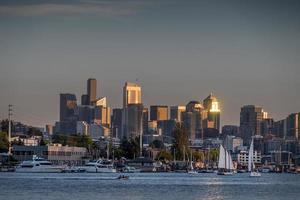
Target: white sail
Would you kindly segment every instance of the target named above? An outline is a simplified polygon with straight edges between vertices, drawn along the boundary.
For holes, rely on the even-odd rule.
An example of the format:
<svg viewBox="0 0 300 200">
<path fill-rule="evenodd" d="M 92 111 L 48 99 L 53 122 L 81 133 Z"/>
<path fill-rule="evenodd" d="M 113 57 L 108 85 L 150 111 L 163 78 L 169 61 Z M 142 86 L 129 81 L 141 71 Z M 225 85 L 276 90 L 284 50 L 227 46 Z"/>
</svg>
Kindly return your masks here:
<svg viewBox="0 0 300 200">
<path fill-rule="evenodd" d="M 229 160 L 228 158 L 229 165 L 228 169 L 233 170 L 234 170 L 234 167 L 231 155 L 230 154 L 229 152 L 228 154 L 228 156 Z"/>
<path fill-rule="evenodd" d="M 225 150 L 223 146 L 221 144 L 220 146 L 219 155 L 218 168 L 220 169 L 224 169 L 226 168 L 225 163 L 226 162 L 225 159 L 226 155 L 225 154 Z"/>
<path fill-rule="evenodd" d="M 252 171 L 252 165 L 254 165 L 253 158 L 253 141 L 252 139 L 248 154 L 248 170 L 249 172 Z M 254 169 L 254 166 L 253 167 Z"/>
</svg>

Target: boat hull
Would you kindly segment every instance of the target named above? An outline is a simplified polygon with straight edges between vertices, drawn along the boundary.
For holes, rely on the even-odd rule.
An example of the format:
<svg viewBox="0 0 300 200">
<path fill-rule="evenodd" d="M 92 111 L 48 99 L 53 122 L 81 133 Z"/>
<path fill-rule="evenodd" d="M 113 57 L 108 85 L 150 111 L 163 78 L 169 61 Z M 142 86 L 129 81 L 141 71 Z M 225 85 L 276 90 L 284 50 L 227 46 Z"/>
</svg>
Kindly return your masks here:
<svg viewBox="0 0 300 200">
<path fill-rule="evenodd" d="M 250 172 L 250 175 L 248 176 L 253 177 L 260 177 L 261 175 L 261 173 L 257 172 Z"/>
<path fill-rule="evenodd" d="M 64 167 L 41 167 L 25 168 L 20 167 L 16 168 L 15 172 L 20 173 L 58 173 L 62 172 L 63 168 Z"/>
</svg>

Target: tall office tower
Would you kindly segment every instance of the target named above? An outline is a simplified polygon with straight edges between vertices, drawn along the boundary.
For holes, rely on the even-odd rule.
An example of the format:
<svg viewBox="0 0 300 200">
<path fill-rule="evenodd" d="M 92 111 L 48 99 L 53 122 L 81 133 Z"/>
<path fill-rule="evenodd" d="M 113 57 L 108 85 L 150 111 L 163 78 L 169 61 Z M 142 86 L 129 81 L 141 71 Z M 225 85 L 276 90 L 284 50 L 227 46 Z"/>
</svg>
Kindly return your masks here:
<svg viewBox="0 0 300 200">
<path fill-rule="evenodd" d="M 122 115 L 123 109 L 119 108 L 115 108 L 117 109 L 113 109 L 113 112 L 111 121 L 112 125 L 112 129 L 113 137 L 121 139 L 123 138 L 122 133 Z"/>
<path fill-rule="evenodd" d="M 193 141 L 196 139 L 198 139 L 203 138 L 202 116 L 203 106 L 197 101 L 190 101 L 186 106 L 186 111 L 182 113 L 183 122 L 184 126 L 185 127 L 188 134 L 190 140 Z"/>
<path fill-rule="evenodd" d="M 290 114 L 286 119 L 287 125 L 287 134 L 286 138 L 288 139 L 297 140 L 298 142 L 299 138 L 299 133 L 300 119 L 299 117 L 300 113 L 294 113 Z"/>
<path fill-rule="evenodd" d="M 257 135 L 261 135 L 261 123 L 263 120 L 264 114 L 265 116 L 263 109 L 260 107 L 259 107 L 252 105 L 246 105 L 241 108 L 240 117 L 240 129 L 241 135 L 243 139 L 246 144 L 249 144 L 250 141 L 252 136 Z"/>
<path fill-rule="evenodd" d="M 279 137 L 280 138 L 286 138 L 287 134 L 287 120 L 285 119 L 282 120 L 274 122 L 274 132 L 275 136 Z"/>
<path fill-rule="evenodd" d="M 74 119 L 74 113 L 76 106 L 77 108 L 77 103 L 76 96 L 74 94 L 70 94 L 66 93 L 64 94 L 60 94 L 60 121 L 66 121 Z"/>
<path fill-rule="evenodd" d="M 264 118 L 261 123 L 261 133 L 263 137 L 264 137 L 270 134 L 274 134 L 274 120 L 271 118 Z M 267 117 L 267 115 L 264 116 Z"/>
<path fill-rule="evenodd" d="M 129 119 L 129 110 L 127 109 L 128 105 L 131 105 L 131 113 L 134 108 L 134 105 L 138 105 L 137 108 L 140 105 L 142 105 L 141 98 L 141 87 L 138 85 L 134 83 L 128 82 L 126 82 L 123 88 L 123 104 L 122 129 L 122 136 L 124 136 L 128 138 L 128 136 L 133 135 L 131 134 L 132 130 L 129 134 L 127 131 L 128 131 L 132 128 L 129 127 L 130 125 L 132 127 L 132 123 Z"/>
<path fill-rule="evenodd" d="M 152 121 L 156 120 L 154 121 L 159 121 L 168 120 L 168 106 L 162 105 L 158 105 L 154 106 L 150 106 L 150 120 Z"/>
<path fill-rule="evenodd" d="M 90 105 L 88 95 L 87 94 L 83 94 L 81 97 L 81 105 Z"/>
<path fill-rule="evenodd" d="M 84 105 L 80 105 L 79 107 L 78 105 L 75 111 L 75 115 L 77 116 L 77 120 L 80 121 L 84 121 L 88 123 L 89 124 L 93 122 L 95 117 L 94 118 L 95 114 L 95 108 L 94 106 Z"/>
<path fill-rule="evenodd" d="M 95 117 L 94 122 L 98 124 L 100 124 L 106 127 L 110 127 L 111 119 L 111 111 L 110 107 L 107 106 L 107 98 L 105 97 L 101 98 L 100 98 L 94 101 L 93 104 L 95 107 Z"/>
<path fill-rule="evenodd" d="M 97 81 L 98 80 L 94 79 L 91 78 L 87 80 L 87 92 L 89 105 L 92 105 L 95 100 L 96 100 L 97 96 Z"/>
<path fill-rule="evenodd" d="M 53 125 L 47 124 L 45 128 L 46 133 L 48 133 L 48 135 L 53 135 L 53 129 L 54 129 Z"/>
<path fill-rule="evenodd" d="M 126 82 L 124 87 L 123 88 L 123 108 L 126 108 L 128 104 L 140 104 L 142 103 L 141 96 L 141 87 L 138 85 L 134 83 Z"/>
<path fill-rule="evenodd" d="M 239 126 L 233 125 L 224 125 L 222 128 L 222 135 L 224 139 L 227 135 L 232 135 L 237 137 L 240 136 L 239 131 Z"/>
<path fill-rule="evenodd" d="M 186 107 L 184 106 L 171 106 L 170 109 L 170 119 L 173 120 L 178 121 L 176 122 L 181 122 L 182 120 L 182 113 L 186 111 Z"/>
<path fill-rule="evenodd" d="M 70 94 L 66 93 L 64 94 L 60 94 L 60 120 L 57 124 L 56 122 L 55 132 L 57 133 L 66 134 L 75 134 L 76 132 L 76 126 L 77 116 L 75 115 L 75 111 L 77 108 L 77 102 L 76 97 L 74 94 Z"/>
<path fill-rule="evenodd" d="M 126 109 L 125 110 L 126 113 L 125 130 L 126 135 L 124 136 L 127 138 L 134 138 L 139 137 L 143 130 L 143 104 L 128 104 Z"/>
<path fill-rule="evenodd" d="M 220 112 L 219 103 L 216 97 L 211 93 L 203 102 L 204 109 L 203 114 L 203 128 L 212 128 L 217 129 L 220 133 Z"/>
<path fill-rule="evenodd" d="M 148 133 L 148 128 L 149 114 L 149 109 L 145 107 L 143 109 L 143 135 L 149 134 Z"/>
</svg>

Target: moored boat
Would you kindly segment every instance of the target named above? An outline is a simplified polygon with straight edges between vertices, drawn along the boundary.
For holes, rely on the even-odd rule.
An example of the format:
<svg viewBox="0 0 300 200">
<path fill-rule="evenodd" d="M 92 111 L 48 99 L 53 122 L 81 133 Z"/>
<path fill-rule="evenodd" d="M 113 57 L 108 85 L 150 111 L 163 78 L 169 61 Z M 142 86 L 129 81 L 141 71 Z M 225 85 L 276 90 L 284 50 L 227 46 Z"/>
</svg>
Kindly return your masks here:
<svg viewBox="0 0 300 200">
<path fill-rule="evenodd" d="M 18 166 L 17 167 L 15 171 L 17 172 L 38 173 L 58 173 L 62 171 L 65 167 L 65 166 L 54 165 L 49 161 L 43 158 L 38 157 L 35 155 L 34 155 L 32 160 L 30 161 L 24 161 Z"/>
</svg>

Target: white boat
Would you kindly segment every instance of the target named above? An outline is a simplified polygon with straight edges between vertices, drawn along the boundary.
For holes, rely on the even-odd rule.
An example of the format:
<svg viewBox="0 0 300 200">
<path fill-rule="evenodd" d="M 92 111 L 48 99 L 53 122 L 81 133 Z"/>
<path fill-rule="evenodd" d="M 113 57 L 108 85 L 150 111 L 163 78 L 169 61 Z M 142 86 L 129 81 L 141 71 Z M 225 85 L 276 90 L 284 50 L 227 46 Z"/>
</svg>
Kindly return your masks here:
<svg viewBox="0 0 300 200">
<path fill-rule="evenodd" d="M 253 156 L 254 158 L 253 154 L 254 150 L 253 139 L 252 139 L 249 151 L 248 158 L 248 172 L 250 172 L 250 175 L 248 176 L 253 177 L 260 177 L 261 175 L 261 173 L 257 172 L 259 171 L 255 169 L 255 166 Z"/>
<path fill-rule="evenodd" d="M 62 171 L 65 167 L 65 166 L 54 165 L 49 161 L 43 158 L 40 158 L 35 155 L 34 155 L 32 160 L 30 161 L 24 161 L 16 168 L 16 172 L 39 173 L 58 173 Z"/>
<path fill-rule="evenodd" d="M 234 166 L 232 160 L 230 153 L 226 150 L 225 149 L 221 144 L 220 147 L 219 155 L 218 166 L 218 175 L 233 175 Z"/>
<path fill-rule="evenodd" d="M 112 161 L 99 159 L 96 161 L 91 161 L 89 162 L 84 166 L 80 168 L 84 169 L 86 172 L 91 173 L 115 173 L 117 172 L 112 163 L 110 162 Z"/>
<path fill-rule="evenodd" d="M 134 168 L 136 167 L 126 166 L 123 168 L 123 172 L 128 173 L 138 173 L 142 171 L 139 169 Z"/>
<path fill-rule="evenodd" d="M 190 166 L 187 172 L 187 173 L 192 174 L 198 174 L 198 172 L 194 169 L 193 164 L 192 157 L 192 153 L 191 156 Z"/>
</svg>

